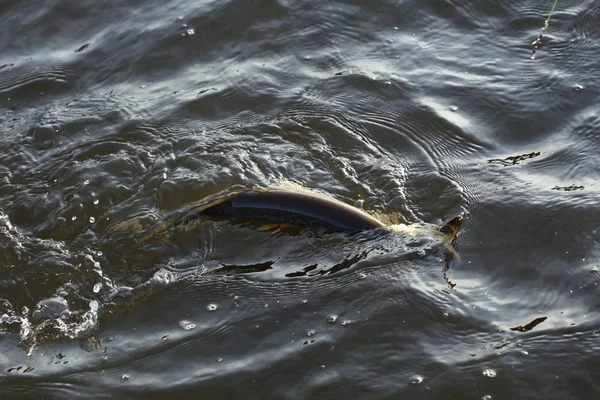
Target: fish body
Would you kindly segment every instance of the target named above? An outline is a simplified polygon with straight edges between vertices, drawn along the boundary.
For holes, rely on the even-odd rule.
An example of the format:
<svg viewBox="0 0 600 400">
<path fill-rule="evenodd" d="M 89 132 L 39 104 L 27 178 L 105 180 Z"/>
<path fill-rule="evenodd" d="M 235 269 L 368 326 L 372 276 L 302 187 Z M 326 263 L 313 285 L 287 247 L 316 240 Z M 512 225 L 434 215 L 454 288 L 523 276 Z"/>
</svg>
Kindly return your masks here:
<svg viewBox="0 0 600 400">
<path fill-rule="evenodd" d="M 368 230 L 384 228 L 386 225 L 374 217 L 358 208 L 345 203 L 333 198 L 314 193 L 303 191 L 293 191 L 281 189 L 250 189 L 241 192 L 237 192 L 225 198 L 212 203 L 203 208 L 201 214 L 205 215 L 226 217 L 236 220 L 257 220 L 293 224 L 345 233 L 354 233 Z"/>
<path fill-rule="evenodd" d="M 252 220 L 261 222 L 282 223 L 303 226 L 337 232 L 351 234 L 374 230 L 382 230 L 416 236 L 426 234 L 433 234 L 439 236 L 444 242 L 449 244 L 456 236 L 462 224 L 462 218 L 458 216 L 450 220 L 442 226 L 423 223 L 387 225 L 364 210 L 348 204 L 334 198 L 306 190 L 293 190 L 282 188 L 245 188 L 216 195 L 188 209 L 172 222 L 171 226 L 188 225 L 191 221 L 206 218 L 225 218 L 233 220 Z"/>
</svg>

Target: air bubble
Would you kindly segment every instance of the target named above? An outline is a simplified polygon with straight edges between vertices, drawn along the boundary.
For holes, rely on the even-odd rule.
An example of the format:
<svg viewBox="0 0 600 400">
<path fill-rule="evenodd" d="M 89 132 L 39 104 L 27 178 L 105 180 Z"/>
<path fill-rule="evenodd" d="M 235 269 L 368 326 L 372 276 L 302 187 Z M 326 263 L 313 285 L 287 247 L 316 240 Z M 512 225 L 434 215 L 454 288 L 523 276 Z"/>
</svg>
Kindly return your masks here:
<svg viewBox="0 0 600 400">
<path fill-rule="evenodd" d="M 210 304 L 207 306 L 207 310 L 213 312 L 211 311 L 216 311 L 218 307 L 216 304 Z"/>
<path fill-rule="evenodd" d="M 484 376 L 491 378 L 497 377 L 496 376 L 497 374 L 495 370 L 489 369 L 487 369 L 482 372 Z"/>
<path fill-rule="evenodd" d="M 126 374 L 124 374 L 121 379 L 124 380 L 129 380 L 130 378 L 130 376 Z"/>
<path fill-rule="evenodd" d="M 315 335 L 316 331 L 315 330 L 311 330 L 307 332 L 307 336 L 311 337 Z"/>
<path fill-rule="evenodd" d="M 414 384 L 418 384 L 422 383 L 424 378 L 421 376 L 415 376 L 411 378 L 411 383 Z"/>
<path fill-rule="evenodd" d="M 76 221 L 77 217 L 78 216 L 72 216 L 71 220 L 74 221 Z"/>
<path fill-rule="evenodd" d="M 327 318 L 327 322 L 330 323 L 335 323 L 337 321 L 337 317 L 336 315 L 332 315 L 328 317 Z"/>
<path fill-rule="evenodd" d="M 98 293 L 102 287 L 102 283 L 96 283 L 93 288 L 93 292 L 96 293 Z"/>
<path fill-rule="evenodd" d="M 83 184 L 86 185 L 88 185 L 90 183 L 89 180 L 85 180 Z"/>
<path fill-rule="evenodd" d="M 99 204 L 99 200 L 98 199 L 94 199 L 93 202 L 94 206 L 95 205 Z"/>
<path fill-rule="evenodd" d="M 90 223 L 94 223 L 95 222 L 95 218 L 93 217 L 89 217 L 89 221 Z"/>
<path fill-rule="evenodd" d="M 184 330 L 188 331 L 193 329 L 196 327 L 195 324 L 191 323 L 192 322 L 185 320 L 183 320 L 179 322 L 179 324 Z"/>
</svg>

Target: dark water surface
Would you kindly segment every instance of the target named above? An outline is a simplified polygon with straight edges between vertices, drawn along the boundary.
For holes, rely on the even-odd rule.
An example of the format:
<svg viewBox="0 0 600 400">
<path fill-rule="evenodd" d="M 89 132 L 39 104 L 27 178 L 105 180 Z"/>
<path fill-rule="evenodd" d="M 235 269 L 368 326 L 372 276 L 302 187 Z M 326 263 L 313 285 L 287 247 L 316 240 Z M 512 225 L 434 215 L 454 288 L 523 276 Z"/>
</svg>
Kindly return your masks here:
<svg viewBox="0 0 600 400">
<path fill-rule="evenodd" d="M 175 395 L 209 398 L 430 398 L 434 399 L 597 398 L 600 394 L 600 103 L 600 1 L 560 0 L 535 61 L 528 60 L 532 46 L 554 1 L 504 0 L 344 1 L 230 0 L 214 1 L 32 1 L 0 0 L 0 398 L 165 398 Z M 459 255 L 445 272 L 443 257 L 427 240 L 391 236 L 362 241 L 323 232 L 263 229 L 251 224 L 203 221 L 186 231 L 169 230 L 146 242 L 139 239 L 151 224 L 193 202 L 234 185 L 280 185 L 290 181 L 350 203 L 363 198 L 367 211 L 398 216 L 398 221 L 438 223 L 460 213 L 466 218 L 458 242 Z"/>
</svg>

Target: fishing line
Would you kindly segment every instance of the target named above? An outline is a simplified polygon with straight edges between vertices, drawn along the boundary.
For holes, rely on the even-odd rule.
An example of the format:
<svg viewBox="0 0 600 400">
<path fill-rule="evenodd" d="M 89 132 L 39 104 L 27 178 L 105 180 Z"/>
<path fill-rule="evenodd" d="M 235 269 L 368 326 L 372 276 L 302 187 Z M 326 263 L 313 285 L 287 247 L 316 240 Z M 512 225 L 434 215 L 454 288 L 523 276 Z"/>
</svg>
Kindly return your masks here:
<svg viewBox="0 0 600 400">
<path fill-rule="evenodd" d="M 500 127 L 504 127 L 509 114 L 511 111 L 517 95 L 520 90 L 526 74 L 528 66 L 536 59 L 537 51 L 542 44 L 543 36 L 548 28 L 552 16 L 557 6 L 558 0 L 555 0 L 546 19 L 545 20 L 539 35 L 532 43 L 533 48 L 524 70 L 520 78 L 516 88 L 511 95 L 511 99 L 507 106 L 503 117 L 499 125 Z M 486 155 L 487 161 L 488 164 L 495 161 L 508 165 L 514 160 L 522 160 L 522 156 L 512 156 L 505 159 L 489 159 L 490 150 L 489 149 Z M 492 147 L 497 143 L 497 136 L 495 135 Z M 477 181 L 480 178 L 481 168 L 478 174 Z"/>
<path fill-rule="evenodd" d="M 558 0 L 555 0 L 555 1 L 546 20 L 545 21 L 540 34 L 538 38 L 531 43 L 534 47 L 532 54 L 530 58 L 532 60 L 534 60 L 536 55 L 536 51 L 539 47 L 541 44 L 543 36 L 549 25 L 549 22 L 554 11 L 556 7 Z"/>
<path fill-rule="evenodd" d="M 504 127 L 509 114 L 511 111 L 518 93 L 519 92 L 524 81 L 528 66 L 535 61 L 538 50 L 541 46 L 544 35 L 548 29 L 549 23 L 556 8 L 558 0 L 555 0 L 542 27 L 539 36 L 531 43 L 533 47 L 530 56 L 526 61 L 526 65 L 522 73 L 517 86 L 510 96 L 510 101 L 507 106 L 501 121 L 498 127 Z M 498 135 L 494 135 L 494 139 L 491 148 L 486 152 L 485 157 L 487 159 L 481 162 L 488 164 L 495 162 L 505 165 L 513 165 L 525 159 L 539 155 L 539 153 L 532 153 L 508 157 L 504 159 L 490 159 L 490 154 L 498 141 Z M 485 203 L 482 202 L 475 202 L 474 207 L 467 211 L 465 217 L 473 212 Z M 476 180 L 481 183 L 481 174 L 484 167 L 482 166 L 478 171 Z"/>
<path fill-rule="evenodd" d="M 540 47 L 542 43 L 543 36 L 549 26 L 549 22 L 556 7 L 558 0 L 555 0 L 553 5 L 547 17 L 541 30 L 540 34 L 532 43 L 533 47 L 532 52 L 526 65 L 526 67 L 530 65 L 536 58 L 537 51 Z M 512 108 L 516 95 L 520 89 L 524 79 L 527 70 L 525 69 L 521 75 L 521 77 L 517 86 L 511 97 L 511 100 L 507 107 L 507 109 L 500 125 L 500 126 L 504 126 L 506 120 Z"/>
</svg>

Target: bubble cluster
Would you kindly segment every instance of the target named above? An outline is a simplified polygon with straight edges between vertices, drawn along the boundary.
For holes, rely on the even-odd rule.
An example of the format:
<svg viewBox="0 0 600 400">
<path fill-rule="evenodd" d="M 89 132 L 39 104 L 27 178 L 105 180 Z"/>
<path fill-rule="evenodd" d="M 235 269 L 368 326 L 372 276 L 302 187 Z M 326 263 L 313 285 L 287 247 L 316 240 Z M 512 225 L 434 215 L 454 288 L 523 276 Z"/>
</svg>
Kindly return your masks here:
<svg viewBox="0 0 600 400">
<path fill-rule="evenodd" d="M 194 329 L 197 326 L 191 322 L 187 320 L 181 320 L 179 323 L 180 327 L 187 331 Z"/>
<path fill-rule="evenodd" d="M 487 369 L 482 372 L 485 377 L 493 378 L 496 377 L 497 374 L 495 370 L 489 369 Z"/>
</svg>

